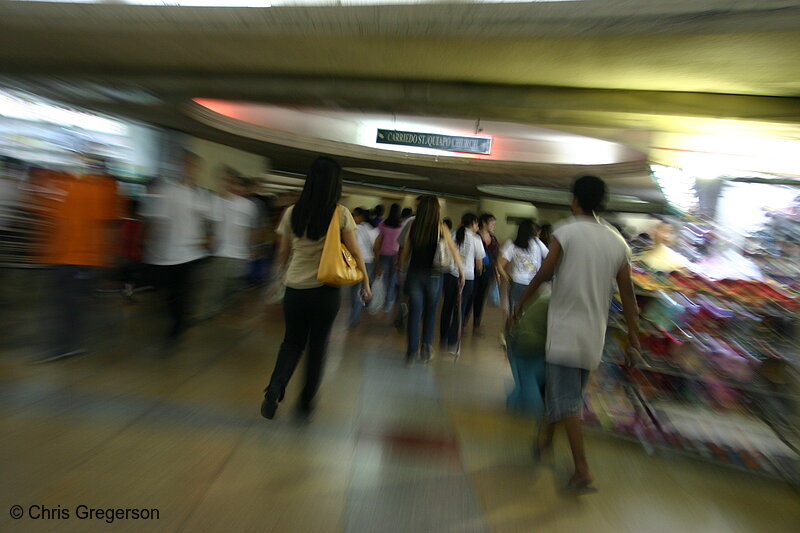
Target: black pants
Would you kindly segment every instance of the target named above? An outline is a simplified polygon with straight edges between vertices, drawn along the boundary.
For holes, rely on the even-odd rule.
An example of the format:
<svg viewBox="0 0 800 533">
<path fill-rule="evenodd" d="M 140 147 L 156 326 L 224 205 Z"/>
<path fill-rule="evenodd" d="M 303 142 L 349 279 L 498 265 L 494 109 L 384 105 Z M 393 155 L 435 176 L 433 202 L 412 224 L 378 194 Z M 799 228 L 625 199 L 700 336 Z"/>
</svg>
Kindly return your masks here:
<svg viewBox="0 0 800 533">
<path fill-rule="evenodd" d="M 171 323 L 168 335 L 170 339 L 177 339 L 188 328 L 188 317 L 190 310 L 190 299 L 193 286 L 193 280 L 199 260 L 175 265 L 154 265 L 155 278 L 160 288 L 166 289 L 167 297 L 167 306 L 171 319 Z"/>
<path fill-rule="evenodd" d="M 473 322 L 475 328 L 480 327 L 485 303 L 488 293 L 490 287 L 495 278 L 495 271 L 494 266 L 484 269 L 480 276 L 476 276 L 474 297 L 473 302 Z"/>
<path fill-rule="evenodd" d="M 446 343 L 449 348 L 455 347 L 458 341 L 458 337 L 459 325 L 463 326 L 464 321 L 473 304 L 475 284 L 475 280 L 466 280 L 461 295 L 461 302 L 460 309 L 457 305 L 458 289 L 458 278 L 448 274 L 443 275 L 444 281 L 444 293 L 440 324 L 440 334 L 442 343 Z"/>
<path fill-rule="evenodd" d="M 450 334 L 451 328 L 457 317 L 456 312 L 456 305 L 458 286 L 458 279 L 450 274 L 443 274 L 443 292 L 441 313 L 440 320 L 440 341 L 443 343 L 449 343 Z"/>
<path fill-rule="evenodd" d="M 340 306 L 340 292 L 338 288 L 324 286 L 319 288 L 309 289 L 298 289 L 286 288 L 283 305 L 286 328 L 285 336 L 279 352 L 277 361 L 267 389 L 282 398 L 286 387 L 296 368 L 302 353 L 308 344 L 305 384 L 301 394 L 300 409 L 309 410 L 313 409 L 313 401 L 321 381 L 327 347 L 332 327 Z"/>
<path fill-rule="evenodd" d="M 51 348 L 53 355 L 62 354 L 85 348 L 87 333 L 87 324 L 94 284 L 94 280 L 97 269 L 92 267 L 71 265 L 57 265 L 54 269 L 54 286 L 53 290 L 55 319 L 54 326 L 54 336 Z"/>
</svg>

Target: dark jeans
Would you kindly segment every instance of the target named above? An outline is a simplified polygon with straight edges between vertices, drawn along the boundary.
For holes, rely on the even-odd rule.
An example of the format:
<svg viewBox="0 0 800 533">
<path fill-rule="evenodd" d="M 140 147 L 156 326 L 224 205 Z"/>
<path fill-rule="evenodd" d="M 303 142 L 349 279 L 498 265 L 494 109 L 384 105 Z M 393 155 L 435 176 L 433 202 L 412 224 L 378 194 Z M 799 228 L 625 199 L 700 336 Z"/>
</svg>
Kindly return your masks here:
<svg viewBox="0 0 800 533">
<path fill-rule="evenodd" d="M 388 311 L 391 310 L 394 301 L 397 278 L 397 273 L 395 266 L 397 255 L 380 255 L 378 259 L 379 260 L 382 274 L 382 281 L 385 287 L 385 298 L 384 309 Z"/>
<path fill-rule="evenodd" d="M 301 394 L 300 405 L 303 410 L 310 410 L 321 381 L 326 351 L 332 327 L 340 306 L 340 292 L 338 288 L 325 286 L 312 289 L 298 289 L 286 288 L 283 305 L 286 328 L 285 335 L 267 390 L 276 394 L 282 399 L 287 385 L 293 375 L 302 353 L 308 344 L 305 384 Z"/>
<path fill-rule="evenodd" d="M 467 314 L 473 303 L 475 281 L 471 280 L 466 280 L 461 295 L 460 318 L 457 314 L 458 278 L 449 274 L 445 274 L 443 284 L 443 303 L 440 324 L 440 332 L 441 340 L 447 343 L 451 348 L 457 344 L 459 327 L 463 324 Z"/>
<path fill-rule="evenodd" d="M 354 325 L 358 323 L 362 312 L 363 304 L 361 297 L 362 283 L 356 283 L 350 289 L 351 306 L 350 321 L 350 325 Z M 374 267 L 374 263 L 365 263 L 370 283 L 373 281 Z"/>
<path fill-rule="evenodd" d="M 485 303 L 489 289 L 492 283 L 495 279 L 495 270 L 493 265 L 483 271 L 480 276 L 476 276 L 473 306 L 473 319 L 474 327 L 480 327 Z"/>
<path fill-rule="evenodd" d="M 407 275 L 406 290 L 409 296 L 409 312 L 407 329 L 408 341 L 406 357 L 411 358 L 419 352 L 420 346 L 420 329 L 422 329 L 422 336 L 423 350 L 426 355 L 430 354 L 434 336 L 437 306 L 442 286 L 442 275 L 439 271 L 427 270 L 410 270 Z"/>
<path fill-rule="evenodd" d="M 198 266 L 202 259 L 175 265 L 154 265 L 155 278 L 159 287 L 165 289 L 167 293 L 167 306 L 172 322 L 167 336 L 173 340 L 179 338 L 187 328 L 191 301 L 191 291 L 194 287 L 193 281 Z"/>
<path fill-rule="evenodd" d="M 520 284 L 515 282 L 511 282 L 509 290 L 509 308 L 512 313 L 519 302 L 527 287 L 527 285 Z"/>
<path fill-rule="evenodd" d="M 94 267 L 70 265 L 55 265 L 53 277 L 55 285 L 53 291 L 55 308 L 54 312 L 53 339 L 51 348 L 53 355 L 64 354 L 81 349 L 85 350 L 87 323 L 94 286 L 96 270 Z"/>
</svg>

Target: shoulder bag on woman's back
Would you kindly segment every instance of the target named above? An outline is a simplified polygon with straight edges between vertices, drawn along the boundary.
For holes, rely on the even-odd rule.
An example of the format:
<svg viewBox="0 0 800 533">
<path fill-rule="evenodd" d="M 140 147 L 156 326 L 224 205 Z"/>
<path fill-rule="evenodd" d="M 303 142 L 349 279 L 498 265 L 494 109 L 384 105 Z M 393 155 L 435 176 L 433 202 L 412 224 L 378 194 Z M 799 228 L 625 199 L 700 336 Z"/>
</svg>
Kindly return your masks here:
<svg viewBox="0 0 800 533">
<path fill-rule="evenodd" d="M 318 269 L 317 279 L 324 284 L 335 287 L 353 285 L 363 281 L 363 272 L 358 268 L 355 258 L 341 240 L 340 214 L 341 206 L 337 205 L 329 225 Z"/>
<path fill-rule="evenodd" d="M 438 238 L 437 248 L 432 265 L 433 269 L 444 272 L 450 270 L 454 263 L 454 259 L 448 246 L 446 241 L 443 237 L 442 229 L 440 226 Z"/>
</svg>

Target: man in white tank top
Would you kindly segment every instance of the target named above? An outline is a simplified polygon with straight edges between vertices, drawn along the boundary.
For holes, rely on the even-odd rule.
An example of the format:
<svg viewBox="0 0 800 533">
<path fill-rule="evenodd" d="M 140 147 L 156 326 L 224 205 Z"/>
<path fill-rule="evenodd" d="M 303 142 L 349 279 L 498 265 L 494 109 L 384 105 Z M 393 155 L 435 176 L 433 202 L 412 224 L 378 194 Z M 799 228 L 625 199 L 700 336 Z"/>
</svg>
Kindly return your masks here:
<svg viewBox="0 0 800 533">
<path fill-rule="evenodd" d="M 547 423 L 540 432 L 536 447 L 538 454 L 551 447 L 555 423 L 564 422 L 575 465 L 575 471 L 568 485 L 571 489 L 582 490 L 590 488 L 592 480 L 585 454 L 581 422 L 583 393 L 591 371 L 599 365 L 603 349 L 611 296 L 616 282 L 619 288 L 629 335 L 628 365 L 638 358 L 640 347 L 638 336 L 638 311 L 630 275 L 630 250 L 619 232 L 595 216 L 606 196 L 606 184 L 598 177 L 584 176 L 573 184 L 572 218 L 559 225 L 553 232 L 549 252 L 540 269 L 526 290 L 512 316 L 512 323 L 543 282 L 553 280 L 549 311 L 546 353 L 547 370 L 546 387 L 546 409 Z"/>
</svg>

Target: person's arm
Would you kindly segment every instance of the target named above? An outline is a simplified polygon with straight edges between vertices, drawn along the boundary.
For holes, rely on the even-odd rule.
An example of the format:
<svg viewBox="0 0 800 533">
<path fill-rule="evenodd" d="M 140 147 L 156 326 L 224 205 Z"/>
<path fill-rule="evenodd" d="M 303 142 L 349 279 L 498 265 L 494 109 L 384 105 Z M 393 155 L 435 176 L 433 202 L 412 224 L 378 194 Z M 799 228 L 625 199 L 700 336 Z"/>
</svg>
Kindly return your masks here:
<svg viewBox="0 0 800 533">
<path fill-rule="evenodd" d="M 382 245 L 384 237 L 383 232 L 380 232 L 374 243 L 373 247 L 374 265 L 375 265 L 374 274 L 376 278 L 381 275 L 382 271 L 381 269 L 380 252 Z"/>
<path fill-rule="evenodd" d="M 369 279 L 369 275 L 360 250 L 355 233 L 354 231 L 343 231 L 341 237 L 343 242 L 355 259 L 359 269 L 363 274 L 362 288 L 365 301 L 369 301 L 372 296 Z"/>
<path fill-rule="evenodd" d="M 551 247 L 547 256 L 544 260 L 541 267 L 522 295 L 515 309 L 512 310 L 510 319 L 512 323 L 516 321 L 528 300 L 535 294 L 543 283 L 552 280 L 557 266 L 562 256 L 562 249 L 560 243 L 554 237 L 551 241 Z"/>
<path fill-rule="evenodd" d="M 637 302 L 635 296 L 633 284 L 631 277 L 630 263 L 626 260 L 619 270 L 616 277 L 623 308 L 623 313 L 628 329 L 628 334 L 629 346 L 626 352 L 626 362 L 629 366 L 633 366 L 641 357 L 641 346 L 639 338 L 639 311 Z"/>
<path fill-rule="evenodd" d="M 500 277 L 504 282 L 508 283 L 510 280 L 507 270 L 510 261 L 506 259 L 502 254 L 498 259 L 498 263 L 497 267 Z"/>
<path fill-rule="evenodd" d="M 279 242 L 278 255 L 277 272 L 282 273 L 286 268 L 292 249 L 292 243 L 290 238 L 285 235 L 281 235 Z"/>
<path fill-rule="evenodd" d="M 459 272 L 459 289 L 463 288 L 465 281 L 465 275 L 461 257 L 447 227 L 442 223 L 442 234 L 449 249 Z"/>
</svg>

